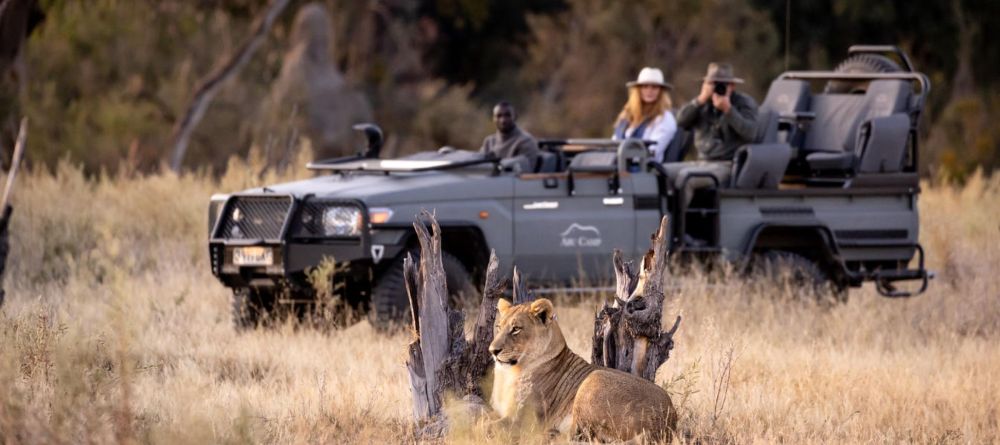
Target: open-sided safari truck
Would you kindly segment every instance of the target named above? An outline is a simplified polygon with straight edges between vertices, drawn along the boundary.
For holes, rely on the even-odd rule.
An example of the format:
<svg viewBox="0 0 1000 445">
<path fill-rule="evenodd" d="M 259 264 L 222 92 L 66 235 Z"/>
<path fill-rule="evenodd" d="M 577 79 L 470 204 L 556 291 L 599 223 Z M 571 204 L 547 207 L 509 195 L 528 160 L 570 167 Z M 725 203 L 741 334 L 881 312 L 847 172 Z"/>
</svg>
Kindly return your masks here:
<svg viewBox="0 0 1000 445">
<path fill-rule="evenodd" d="M 491 249 L 496 251 L 505 274 L 514 264 L 531 273 L 530 281 L 567 289 L 585 282 L 612 282 L 611 250 L 617 248 L 635 259 L 642 255 L 663 214 L 670 214 L 670 254 L 680 258 L 724 258 L 746 267 L 756 259 L 781 260 L 838 295 L 871 280 L 883 296 L 898 297 L 923 292 L 929 280 L 918 239 L 917 121 L 930 85 L 925 75 L 913 71 L 905 54 L 893 47 L 851 47 L 851 57 L 835 71 L 785 72 L 774 81 L 759 110 L 760 142 L 743 147 L 735 157 L 731 182 L 697 189 L 689 205 L 684 205 L 678 186 L 666 178 L 658 160 L 651 160 L 643 140 L 541 140 L 543 154 L 535 165 L 484 158 L 476 152 L 443 149 L 390 160 L 378 158 L 382 134 L 375 126 L 362 126 L 370 141 L 365 154 L 311 163 L 309 167 L 324 174 L 311 179 L 212 197 L 209 212 L 209 248 L 212 271 L 232 291 L 236 326 L 250 327 L 279 302 L 307 302 L 315 296 L 305 273 L 328 257 L 342 264 L 334 279 L 342 283 L 346 300 L 367 313 L 378 328 L 402 319 L 408 307 L 402 273 L 404 255 L 419 254 L 411 222 L 421 209 L 433 209 L 442 228 L 442 259 L 451 291 L 458 292 L 481 280 Z M 905 280 L 919 281 L 915 291 L 900 291 L 893 283 Z M 903 68 L 878 53 L 897 53 Z M 686 143 L 681 132 L 673 143 Z"/>
</svg>

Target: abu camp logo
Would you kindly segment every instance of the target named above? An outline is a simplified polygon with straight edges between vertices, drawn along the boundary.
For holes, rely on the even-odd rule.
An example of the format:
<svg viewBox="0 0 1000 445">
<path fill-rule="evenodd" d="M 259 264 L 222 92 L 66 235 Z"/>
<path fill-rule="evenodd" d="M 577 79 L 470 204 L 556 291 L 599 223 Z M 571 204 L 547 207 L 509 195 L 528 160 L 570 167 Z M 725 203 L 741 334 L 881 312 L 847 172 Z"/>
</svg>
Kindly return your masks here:
<svg viewBox="0 0 1000 445">
<path fill-rule="evenodd" d="M 601 246 L 602 242 L 600 231 L 594 226 L 586 226 L 576 223 L 572 223 L 567 229 L 560 234 L 561 238 L 561 246 L 568 248 L 593 247 L 597 247 Z"/>
</svg>

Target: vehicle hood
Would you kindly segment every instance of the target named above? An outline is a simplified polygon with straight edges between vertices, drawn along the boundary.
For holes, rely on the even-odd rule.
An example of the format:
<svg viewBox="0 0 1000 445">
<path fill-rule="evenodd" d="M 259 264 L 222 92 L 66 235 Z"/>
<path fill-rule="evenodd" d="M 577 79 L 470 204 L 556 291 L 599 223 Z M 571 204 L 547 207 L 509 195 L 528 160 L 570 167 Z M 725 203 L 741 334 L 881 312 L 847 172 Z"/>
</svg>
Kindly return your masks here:
<svg viewBox="0 0 1000 445">
<path fill-rule="evenodd" d="M 499 198 L 513 196 L 513 178 L 508 176 L 494 176 L 482 174 L 463 174 L 434 171 L 436 172 L 380 174 L 337 174 L 320 176 L 315 178 L 246 190 L 247 193 L 264 193 L 291 194 L 300 199 L 308 195 L 320 198 L 358 199 L 369 205 L 381 205 L 427 201 L 445 201 L 461 199 Z"/>
</svg>

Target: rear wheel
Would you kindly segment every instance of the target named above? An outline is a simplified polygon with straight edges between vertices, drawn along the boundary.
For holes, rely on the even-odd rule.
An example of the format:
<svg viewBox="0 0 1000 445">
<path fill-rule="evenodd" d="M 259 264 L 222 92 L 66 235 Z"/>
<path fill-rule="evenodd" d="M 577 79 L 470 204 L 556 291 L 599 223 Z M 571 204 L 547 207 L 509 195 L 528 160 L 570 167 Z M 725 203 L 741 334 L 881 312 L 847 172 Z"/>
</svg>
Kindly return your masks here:
<svg viewBox="0 0 1000 445">
<path fill-rule="evenodd" d="M 788 288 L 798 296 L 798 291 L 804 291 L 813 295 L 818 299 L 843 303 L 847 301 L 848 295 L 848 287 L 814 261 L 802 255 L 793 252 L 777 250 L 770 250 L 759 254 L 755 256 L 751 271 L 756 278 L 764 280 L 768 285 L 772 285 L 782 288 Z"/>
<path fill-rule="evenodd" d="M 890 59 L 884 56 L 873 54 L 856 54 L 846 59 L 837 66 L 834 71 L 841 73 L 889 73 L 902 71 L 897 63 Z M 859 81 L 832 80 L 827 83 L 823 93 L 846 94 L 864 94 L 870 81 L 863 80 Z"/>
<path fill-rule="evenodd" d="M 406 256 L 405 253 L 394 260 L 393 264 L 379 276 L 371 293 L 371 301 L 369 311 L 369 320 L 376 329 L 382 331 L 388 331 L 400 326 L 410 318 L 410 307 L 403 277 L 403 260 Z M 446 252 L 442 252 L 442 261 L 446 277 L 446 283 L 449 294 L 450 305 L 454 308 L 464 309 L 465 303 L 469 301 L 474 301 L 477 293 L 470 274 L 458 259 Z M 419 261 L 419 251 L 413 250 L 409 252 L 414 261 Z"/>
<path fill-rule="evenodd" d="M 275 307 L 275 297 L 273 291 L 257 288 L 233 288 L 232 305 L 232 316 L 235 328 L 238 330 L 247 330 L 256 328 L 262 322 L 263 322 Z"/>
</svg>

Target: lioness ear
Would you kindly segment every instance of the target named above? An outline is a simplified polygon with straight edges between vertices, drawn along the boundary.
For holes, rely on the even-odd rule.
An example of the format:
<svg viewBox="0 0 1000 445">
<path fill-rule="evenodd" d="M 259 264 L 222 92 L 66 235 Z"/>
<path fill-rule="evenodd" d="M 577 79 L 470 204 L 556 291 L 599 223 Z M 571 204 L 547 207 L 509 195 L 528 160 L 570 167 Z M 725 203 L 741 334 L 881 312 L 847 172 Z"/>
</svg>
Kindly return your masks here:
<svg viewBox="0 0 1000 445">
<path fill-rule="evenodd" d="M 497 304 L 497 308 L 500 313 L 505 313 L 510 309 L 512 305 L 511 304 L 508 300 L 501 298 L 499 298 Z"/>
<path fill-rule="evenodd" d="M 531 313 L 545 324 L 554 317 L 554 307 L 550 300 L 543 298 L 532 301 L 530 308 Z"/>
</svg>

